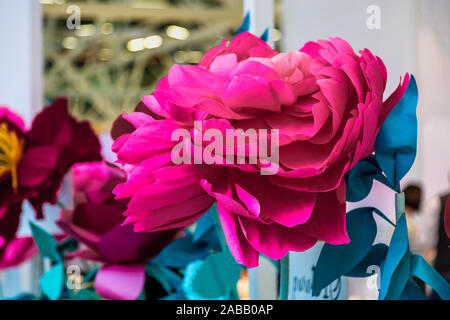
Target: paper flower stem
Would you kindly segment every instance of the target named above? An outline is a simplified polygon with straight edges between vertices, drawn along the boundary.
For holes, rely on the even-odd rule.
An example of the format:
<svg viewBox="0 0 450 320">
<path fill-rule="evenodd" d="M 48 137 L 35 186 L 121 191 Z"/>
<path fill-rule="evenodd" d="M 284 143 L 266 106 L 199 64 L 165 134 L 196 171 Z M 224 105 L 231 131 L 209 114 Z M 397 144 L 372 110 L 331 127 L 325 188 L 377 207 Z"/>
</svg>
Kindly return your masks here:
<svg viewBox="0 0 450 320">
<path fill-rule="evenodd" d="M 289 286 L 289 254 L 287 254 L 284 258 L 280 259 L 280 291 L 279 300 L 287 300 L 288 298 Z"/>
<path fill-rule="evenodd" d="M 398 222 L 401 217 L 405 212 L 405 195 L 402 191 L 401 193 L 396 193 L 395 198 L 395 208 L 396 218 L 396 222 Z"/>
</svg>

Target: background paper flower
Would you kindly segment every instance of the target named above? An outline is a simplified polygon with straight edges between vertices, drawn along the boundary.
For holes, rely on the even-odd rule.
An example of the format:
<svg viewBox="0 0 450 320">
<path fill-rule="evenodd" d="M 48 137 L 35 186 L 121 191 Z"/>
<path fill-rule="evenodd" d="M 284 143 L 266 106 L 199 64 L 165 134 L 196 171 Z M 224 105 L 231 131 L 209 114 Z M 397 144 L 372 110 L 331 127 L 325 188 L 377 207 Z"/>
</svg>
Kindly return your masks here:
<svg viewBox="0 0 450 320">
<path fill-rule="evenodd" d="M 225 41 L 220 45 L 208 51 L 197 66 L 174 65 L 158 85 L 153 94 L 142 99 L 149 110 L 122 116 L 116 123 L 113 134 L 116 139 L 113 149 L 122 163 L 127 164 L 128 181 L 116 189 L 117 196 L 131 198 L 126 212 L 127 222 L 135 222 L 135 230 L 148 231 L 185 226 L 195 221 L 216 200 L 220 218 L 229 247 L 238 262 L 251 267 L 258 265 L 258 251 L 274 259 L 282 258 L 288 251 L 302 251 L 312 247 L 318 239 L 335 245 L 349 242 L 345 227 L 345 200 L 346 188 L 343 177 L 358 161 L 370 155 L 374 150 L 375 139 L 384 120 L 403 95 L 409 81 L 409 76 L 387 100 L 383 101 L 387 73 L 383 62 L 366 49 L 357 55 L 348 43 L 339 38 L 307 43 L 299 52 L 279 53 L 268 46 L 265 42 L 245 31 L 238 35 L 227 45 Z M 261 176 L 259 170 L 267 164 L 219 165 L 172 165 L 169 154 L 176 143 L 170 140 L 171 134 L 177 127 L 193 130 L 194 121 L 202 121 L 202 128 L 231 129 L 279 129 L 279 168 L 275 176 Z"/>
<path fill-rule="evenodd" d="M 112 299 L 137 299 L 144 286 L 145 280 L 145 262 L 154 257 L 168 244 L 184 233 L 178 229 L 156 232 L 134 232 L 131 225 L 122 225 L 124 218 L 122 214 L 126 209 L 127 200 L 115 200 L 112 191 L 117 184 L 125 180 L 124 172 L 120 168 L 111 167 L 103 163 L 77 164 L 73 170 L 74 200 L 74 209 L 63 209 L 58 224 L 62 230 L 86 246 L 71 254 L 70 256 L 105 263 L 98 271 L 95 280 L 95 288 L 102 297 Z"/>
<path fill-rule="evenodd" d="M 68 114 L 66 98 L 58 98 L 35 117 L 30 130 L 26 129 L 22 119 L 4 107 L 0 108 L 0 255 L 2 263 L 13 258 L 13 253 L 24 254 L 30 247 L 17 250 L 7 245 L 16 239 L 15 235 L 19 225 L 22 201 L 28 199 L 33 206 L 39 219 L 43 217 L 42 206 L 45 202 L 55 204 L 57 199 L 57 192 L 60 187 L 64 176 L 74 163 L 100 160 L 100 145 L 88 122 L 79 122 Z M 32 240 L 17 240 L 19 245 L 32 244 Z"/>
</svg>

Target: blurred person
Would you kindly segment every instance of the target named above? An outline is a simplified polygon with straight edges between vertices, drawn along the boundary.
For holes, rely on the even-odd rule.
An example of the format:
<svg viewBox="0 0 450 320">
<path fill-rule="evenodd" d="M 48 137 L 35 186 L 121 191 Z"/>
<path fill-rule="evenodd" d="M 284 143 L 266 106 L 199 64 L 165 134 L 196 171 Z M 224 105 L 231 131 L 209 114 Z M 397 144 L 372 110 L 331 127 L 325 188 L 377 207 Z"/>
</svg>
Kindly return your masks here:
<svg viewBox="0 0 450 320">
<path fill-rule="evenodd" d="M 426 207 L 423 213 L 423 224 L 421 230 L 421 241 L 424 245 L 423 256 L 429 263 L 433 265 L 437 272 L 441 274 L 447 281 L 450 281 L 450 240 L 446 234 L 444 221 L 446 202 L 449 196 L 450 184 L 450 170 L 448 173 L 449 189 L 444 193 L 433 197 Z M 437 295 L 433 292 L 431 296 L 432 299 L 439 299 Z"/>
<path fill-rule="evenodd" d="M 423 246 L 421 241 L 421 237 L 420 230 L 422 223 L 422 216 L 420 213 L 422 194 L 422 190 L 420 186 L 415 184 L 410 184 L 404 189 L 405 199 L 405 214 L 407 221 L 409 242 L 411 251 L 417 254 L 421 254 L 423 250 Z"/>
</svg>

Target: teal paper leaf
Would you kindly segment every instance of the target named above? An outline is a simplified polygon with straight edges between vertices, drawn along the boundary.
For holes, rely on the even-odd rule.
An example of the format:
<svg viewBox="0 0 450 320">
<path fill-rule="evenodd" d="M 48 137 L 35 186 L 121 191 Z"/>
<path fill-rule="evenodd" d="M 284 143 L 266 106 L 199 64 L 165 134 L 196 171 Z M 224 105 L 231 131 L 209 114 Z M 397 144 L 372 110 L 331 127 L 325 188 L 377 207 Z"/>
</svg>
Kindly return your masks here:
<svg viewBox="0 0 450 320">
<path fill-rule="evenodd" d="M 193 241 L 197 241 L 204 237 L 208 231 L 214 228 L 215 228 L 215 221 L 213 215 L 218 213 L 217 212 L 217 205 L 216 203 L 197 221 L 195 231 L 193 237 Z"/>
<path fill-rule="evenodd" d="M 42 291 L 49 299 L 54 300 L 58 300 L 61 296 L 64 284 L 64 266 L 62 262 L 51 267 L 49 271 L 42 275 L 40 279 L 40 286 Z"/>
<path fill-rule="evenodd" d="M 62 261 L 62 258 L 58 250 L 59 243 L 48 233 L 43 229 L 34 223 L 30 221 L 30 227 L 35 241 L 37 245 L 42 256 L 46 257 L 50 259 L 52 263 L 58 263 Z"/>
<path fill-rule="evenodd" d="M 395 281 L 394 275 L 397 269 L 403 270 L 402 266 L 407 263 L 405 261 L 401 267 L 400 265 L 403 259 L 408 252 L 408 236 L 406 219 L 403 213 L 398 221 L 390 242 L 385 262 L 381 271 L 381 286 L 378 299 L 383 300 L 387 298 L 394 299 L 395 294 L 388 292 L 392 289 L 394 293 L 402 294 L 403 288 L 397 288 L 401 286 L 403 281 Z M 396 277 L 400 276 L 403 280 L 403 274 L 396 273 Z"/>
<path fill-rule="evenodd" d="M 399 300 L 426 300 L 426 298 L 420 287 L 414 280 L 410 278 L 406 284 L 404 290 L 399 298 Z"/>
<path fill-rule="evenodd" d="M 161 300 L 186 300 L 186 298 L 183 291 L 179 290 L 181 291 L 178 291 L 165 297 L 161 298 Z"/>
<path fill-rule="evenodd" d="M 165 291 L 169 294 L 173 291 L 176 291 L 176 289 L 180 288 L 182 284 L 182 280 L 181 276 L 177 274 L 173 271 L 167 268 L 162 267 L 150 262 L 145 265 L 146 274 L 151 277 L 157 280 L 161 285 Z"/>
<path fill-rule="evenodd" d="M 403 257 L 392 275 L 388 290 L 386 294 L 383 298 L 385 300 L 398 300 L 404 291 L 408 281 L 410 279 L 411 263 L 411 254 L 408 250 Z M 381 279 L 383 279 L 383 272 L 381 275 Z"/>
<path fill-rule="evenodd" d="M 378 133 L 375 145 L 375 153 L 378 163 L 382 169 L 390 183 L 399 191 L 399 182 L 409 170 L 414 162 L 416 156 L 417 142 L 417 124 L 416 109 L 418 101 L 418 91 L 415 79 L 412 75 L 409 84 L 403 97 L 390 113 Z"/>
<path fill-rule="evenodd" d="M 63 241 L 57 245 L 57 249 L 61 257 L 64 257 L 65 253 L 68 252 L 75 251 L 78 247 L 78 241 L 72 238 Z"/>
<path fill-rule="evenodd" d="M 235 35 L 237 35 L 243 32 L 248 31 L 249 31 L 250 27 L 250 12 L 247 12 L 243 21 L 241 25 L 237 31 L 236 31 Z"/>
<path fill-rule="evenodd" d="M 74 300 L 100 300 L 102 299 L 94 289 L 89 289 L 84 289 L 80 290 L 75 293 L 74 291 L 70 290 L 68 291 L 69 297 L 69 299 Z"/>
<path fill-rule="evenodd" d="M 379 243 L 372 247 L 362 261 L 357 265 L 349 272 L 344 276 L 353 277 L 367 277 L 373 275 L 373 272 L 367 272 L 371 266 L 378 266 L 381 270 L 381 266 L 385 260 L 388 249 L 387 245 Z"/>
<path fill-rule="evenodd" d="M 176 240 L 171 243 L 162 250 L 157 257 L 152 260 L 152 262 L 161 266 L 177 268 L 181 268 L 192 262 L 196 260 L 203 259 L 207 256 L 210 250 L 210 246 L 208 243 L 200 241 L 195 242 L 191 233 L 186 230 L 186 236 L 182 238 Z"/>
<path fill-rule="evenodd" d="M 347 190 L 346 195 L 346 200 L 350 202 L 355 202 L 360 201 L 365 198 L 369 194 L 373 184 L 373 180 L 377 180 L 390 187 L 393 188 L 388 179 L 384 176 L 380 167 L 377 162 L 375 156 L 371 156 L 358 162 L 352 170 L 347 173 L 345 177 L 346 181 Z"/>
<path fill-rule="evenodd" d="M 267 27 L 261 36 L 260 39 L 266 42 L 268 41 L 269 34 L 269 30 Z"/>
<path fill-rule="evenodd" d="M 238 279 L 239 280 L 242 267 L 236 263 L 234 258 L 228 251 L 218 253 L 210 254 L 206 260 L 194 262 L 187 266 L 183 287 L 188 298 L 193 299 L 227 299 L 230 295 L 231 291 L 235 290 Z"/>
<path fill-rule="evenodd" d="M 346 222 L 347 232 L 351 241 L 348 244 L 338 245 L 325 244 L 321 251 L 314 273 L 313 280 L 313 288 L 312 292 L 313 296 L 318 296 L 322 289 L 343 275 L 349 272 L 357 266 L 364 258 L 370 250 L 375 238 L 377 229 L 372 208 L 358 208 L 347 213 Z"/>
<path fill-rule="evenodd" d="M 412 255 L 412 263 L 411 270 L 412 274 L 423 281 L 427 284 L 444 300 L 450 300 L 450 285 L 445 278 L 444 278 L 425 261 L 422 257 L 417 255 Z"/>
</svg>

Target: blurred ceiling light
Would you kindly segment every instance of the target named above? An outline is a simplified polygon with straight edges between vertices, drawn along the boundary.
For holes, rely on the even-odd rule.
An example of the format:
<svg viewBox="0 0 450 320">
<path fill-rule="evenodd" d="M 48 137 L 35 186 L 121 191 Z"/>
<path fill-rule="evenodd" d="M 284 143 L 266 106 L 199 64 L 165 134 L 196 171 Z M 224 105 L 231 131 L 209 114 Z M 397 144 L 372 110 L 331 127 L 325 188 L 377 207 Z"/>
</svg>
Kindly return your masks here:
<svg viewBox="0 0 450 320">
<path fill-rule="evenodd" d="M 101 25 L 101 32 L 106 35 L 109 35 L 113 33 L 114 31 L 114 25 L 112 23 L 106 22 Z"/>
<path fill-rule="evenodd" d="M 154 0 L 150 2 L 143 0 L 145 1 L 139 0 L 131 0 L 130 2 L 130 6 L 133 8 L 139 8 L 158 9 L 165 9 L 168 7 L 167 3 L 163 0 Z"/>
<path fill-rule="evenodd" d="M 188 62 L 191 63 L 199 63 L 203 56 L 203 53 L 200 51 L 189 51 L 188 54 Z"/>
<path fill-rule="evenodd" d="M 275 28 L 273 30 L 273 41 L 275 41 L 276 42 L 281 40 L 282 35 L 280 30 Z"/>
<path fill-rule="evenodd" d="M 91 24 L 83 24 L 85 25 L 81 25 L 80 28 L 76 30 L 76 35 L 82 37 L 86 37 L 91 36 L 95 33 L 96 29 L 95 25 Z"/>
<path fill-rule="evenodd" d="M 187 56 L 185 51 L 179 50 L 174 53 L 174 59 L 175 63 L 180 64 L 182 64 L 186 62 L 186 60 Z"/>
<path fill-rule="evenodd" d="M 103 48 L 101 49 L 100 49 L 97 55 L 98 59 L 98 60 L 103 61 L 107 61 L 111 60 L 112 56 L 112 50 L 108 48 Z"/>
<path fill-rule="evenodd" d="M 166 32 L 168 36 L 174 39 L 181 40 L 186 40 L 189 36 L 190 35 L 189 30 L 183 27 L 177 26 L 175 25 L 171 25 L 167 27 Z"/>
<path fill-rule="evenodd" d="M 187 63 L 191 63 L 195 64 L 199 62 L 204 54 L 200 51 L 186 51 L 180 50 L 175 52 L 173 57 L 175 62 L 176 63 L 180 64 Z"/>
<path fill-rule="evenodd" d="M 153 36 L 146 37 L 143 42 L 144 47 L 147 49 L 152 49 L 160 47 L 162 45 L 163 41 L 162 37 L 158 35 L 151 35 Z"/>
<path fill-rule="evenodd" d="M 128 41 L 127 46 L 127 50 L 131 52 L 136 52 L 140 51 L 144 49 L 144 39 L 142 38 L 136 38 L 138 39 L 133 39 Z"/>
<path fill-rule="evenodd" d="M 75 49 L 78 45 L 78 39 L 75 37 L 69 36 L 71 37 L 65 37 L 62 42 L 63 47 L 67 49 L 71 50 Z"/>
</svg>

